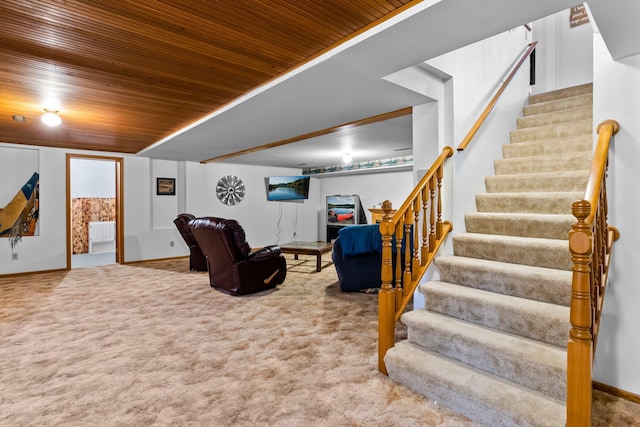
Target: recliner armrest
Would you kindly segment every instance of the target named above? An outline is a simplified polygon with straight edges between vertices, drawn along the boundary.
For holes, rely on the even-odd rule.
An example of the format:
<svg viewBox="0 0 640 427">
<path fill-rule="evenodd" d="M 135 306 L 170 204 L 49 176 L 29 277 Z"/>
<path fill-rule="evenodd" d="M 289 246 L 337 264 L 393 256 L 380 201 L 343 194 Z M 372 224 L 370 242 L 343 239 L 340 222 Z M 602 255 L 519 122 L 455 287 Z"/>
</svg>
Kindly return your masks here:
<svg viewBox="0 0 640 427">
<path fill-rule="evenodd" d="M 279 245 L 271 245 L 260 249 L 253 252 L 248 255 L 247 259 L 252 262 L 258 262 L 263 260 L 272 258 L 281 255 L 281 250 Z"/>
</svg>

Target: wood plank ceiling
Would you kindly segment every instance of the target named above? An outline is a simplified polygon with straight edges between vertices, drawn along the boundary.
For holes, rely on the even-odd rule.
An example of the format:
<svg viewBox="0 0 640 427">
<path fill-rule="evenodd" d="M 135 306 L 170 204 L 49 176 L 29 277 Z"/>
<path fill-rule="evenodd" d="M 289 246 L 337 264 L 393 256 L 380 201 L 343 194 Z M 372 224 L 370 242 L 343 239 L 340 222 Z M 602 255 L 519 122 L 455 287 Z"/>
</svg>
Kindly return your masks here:
<svg viewBox="0 0 640 427">
<path fill-rule="evenodd" d="M 0 5 L 0 142 L 130 153 L 134 153 L 193 122 L 245 93 L 309 60 L 345 40 L 414 4 L 420 0 L 352 0 L 348 1 L 214 0 L 1 0 Z M 45 127 L 40 120 L 45 108 L 58 110 L 63 123 L 55 128 Z M 27 120 L 22 123 L 13 119 L 14 114 Z"/>
</svg>

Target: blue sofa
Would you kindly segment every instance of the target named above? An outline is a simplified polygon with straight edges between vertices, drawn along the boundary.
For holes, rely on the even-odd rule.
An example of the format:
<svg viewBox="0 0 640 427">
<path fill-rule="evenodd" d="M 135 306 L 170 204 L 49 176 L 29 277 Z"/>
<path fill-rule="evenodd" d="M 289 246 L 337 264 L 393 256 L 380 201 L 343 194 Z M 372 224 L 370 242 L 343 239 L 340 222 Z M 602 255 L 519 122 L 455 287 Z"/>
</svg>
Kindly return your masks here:
<svg viewBox="0 0 640 427">
<path fill-rule="evenodd" d="M 382 238 L 379 229 L 379 223 L 369 225 L 354 225 L 341 228 L 333 245 L 332 259 L 338 276 L 341 289 L 346 292 L 355 292 L 367 289 L 377 289 L 381 287 Z M 396 253 L 395 236 L 392 240 L 392 253 Z M 410 235 L 410 248 L 413 248 L 413 230 Z M 396 257 L 392 256 L 393 270 L 395 274 Z M 404 242 L 400 253 L 404 253 Z"/>
<path fill-rule="evenodd" d="M 333 245 L 332 258 L 338 277 L 341 290 L 347 292 L 355 292 L 367 289 L 379 288 L 381 284 L 380 278 L 381 256 L 381 236 L 379 232 L 379 225 L 354 225 L 341 228 Z"/>
</svg>

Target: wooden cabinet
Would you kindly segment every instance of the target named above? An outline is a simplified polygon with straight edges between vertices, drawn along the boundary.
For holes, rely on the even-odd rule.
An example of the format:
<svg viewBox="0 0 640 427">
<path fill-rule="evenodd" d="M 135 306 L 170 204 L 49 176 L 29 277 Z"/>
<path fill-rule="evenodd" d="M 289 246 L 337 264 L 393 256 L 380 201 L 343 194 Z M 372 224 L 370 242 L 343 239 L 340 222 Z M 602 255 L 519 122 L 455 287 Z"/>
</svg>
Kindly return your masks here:
<svg viewBox="0 0 640 427">
<path fill-rule="evenodd" d="M 372 223 L 380 223 L 384 215 L 384 211 L 380 208 L 368 208 L 368 209 L 371 213 L 372 219 Z M 395 214 L 396 210 L 392 210 L 390 211 L 391 215 Z"/>
</svg>

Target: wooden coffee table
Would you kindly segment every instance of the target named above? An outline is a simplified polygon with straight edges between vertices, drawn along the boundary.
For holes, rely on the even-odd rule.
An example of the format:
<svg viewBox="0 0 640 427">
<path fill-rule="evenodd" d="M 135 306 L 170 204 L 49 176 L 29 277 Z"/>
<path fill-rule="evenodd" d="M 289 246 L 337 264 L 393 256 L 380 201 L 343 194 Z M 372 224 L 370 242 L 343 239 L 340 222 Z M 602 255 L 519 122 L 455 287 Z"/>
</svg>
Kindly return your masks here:
<svg viewBox="0 0 640 427">
<path fill-rule="evenodd" d="M 330 264 L 330 262 L 323 266 L 321 260 L 322 254 L 329 253 L 332 249 L 332 242 L 323 242 L 319 241 L 315 242 L 303 242 L 298 241 L 287 243 L 280 245 L 281 252 L 285 254 L 293 254 L 296 261 L 299 255 L 316 255 L 316 272 L 321 272 L 322 268 Z"/>
</svg>

